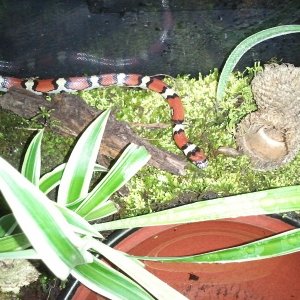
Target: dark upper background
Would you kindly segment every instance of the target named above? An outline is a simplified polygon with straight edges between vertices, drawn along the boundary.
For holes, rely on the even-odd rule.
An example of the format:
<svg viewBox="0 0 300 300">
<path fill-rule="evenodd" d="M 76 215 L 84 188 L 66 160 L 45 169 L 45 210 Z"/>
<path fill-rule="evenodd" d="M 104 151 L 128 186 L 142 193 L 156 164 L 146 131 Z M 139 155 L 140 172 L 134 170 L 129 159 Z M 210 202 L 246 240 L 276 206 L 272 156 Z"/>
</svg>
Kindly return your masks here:
<svg viewBox="0 0 300 300">
<path fill-rule="evenodd" d="M 206 74 L 214 68 L 221 68 L 230 52 L 241 40 L 260 30 L 283 24 L 300 24 L 300 0 L 275 0 L 271 1 L 245 0 L 232 0 L 228 1 L 214 0 L 209 1 L 183 0 L 73 0 L 2 0 L 0 4 L 0 34 L 1 38 L 0 53 L 0 74 L 27 77 L 32 76 L 51 77 L 113 72 L 132 72 L 146 74 L 166 73 L 171 75 L 184 74 L 196 75 L 200 72 Z M 261 43 L 246 54 L 239 65 L 241 69 L 257 60 L 265 62 L 275 57 L 300 66 L 300 34 L 291 34 Z"/>
</svg>

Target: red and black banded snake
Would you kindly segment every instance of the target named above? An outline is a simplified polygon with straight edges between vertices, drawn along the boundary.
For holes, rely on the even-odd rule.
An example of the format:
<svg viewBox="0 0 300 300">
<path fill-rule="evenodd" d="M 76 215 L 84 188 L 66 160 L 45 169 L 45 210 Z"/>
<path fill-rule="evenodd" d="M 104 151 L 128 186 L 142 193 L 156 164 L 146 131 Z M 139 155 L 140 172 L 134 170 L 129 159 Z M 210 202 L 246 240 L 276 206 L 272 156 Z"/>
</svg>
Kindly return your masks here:
<svg viewBox="0 0 300 300">
<path fill-rule="evenodd" d="M 171 120 L 173 124 L 173 138 L 176 144 L 183 152 L 188 159 L 199 168 L 204 168 L 207 166 L 208 162 L 204 153 L 199 147 L 189 141 L 185 133 L 184 124 L 184 109 L 180 98 L 173 89 L 172 89 L 165 83 L 156 77 L 144 76 L 136 74 L 112 73 L 114 74 L 108 74 L 79 77 L 73 77 L 53 79 L 22 79 L 11 77 L 0 76 L 0 90 L 5 92 L 10 88 L 14 86 L 15 87 L 23 88 L 36 94 L 45 94 L 80 91 L 106 87 L 114 85 L 128 87 L 136 87 L 153 91 L 159 93 L 168 103 L 171 109 Z"/>
</svg>

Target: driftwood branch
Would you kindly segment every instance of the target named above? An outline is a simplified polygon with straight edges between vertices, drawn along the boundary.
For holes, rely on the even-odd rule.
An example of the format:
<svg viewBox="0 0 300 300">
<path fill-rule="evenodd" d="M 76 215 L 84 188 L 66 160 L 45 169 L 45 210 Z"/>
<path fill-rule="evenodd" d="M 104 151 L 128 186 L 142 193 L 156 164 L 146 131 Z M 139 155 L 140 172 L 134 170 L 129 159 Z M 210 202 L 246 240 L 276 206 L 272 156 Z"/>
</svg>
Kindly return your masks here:
<svg viewBox="0 0 300 300">
<path fill-rule="evenodd" d="M 95 109 L 89 106 L 79 97 L 75 95 L 66 94 L 62 94 L 54 96 L 51 102 L 46 100 L 41 96 L 35 95 L 27 91 L 13 88 L 0 98 L 0 106 L 4 109 L 11 111 L 25 118 L 31 118 L 37 115 L 40 111 L 41 106 L 51 111 L 51 120 L 59 121 L 53 129 L 64 135 L 77 136 L 101 111 Z M 187 160 L 174 154 L 160 150 L 141 138 L 137 136 L 125 122 L 117 121 L 111 113 L 104 135 L 98 159 L 102 162 L 108 160 L 103 157 L 114 158 L 119 155 L 124 148 L 130 143 L 134 143 L 138 145 L 144 145 L 152 156 L 150 164 L 155 167 L 176 174 L 184 174 L 184 168 Z"/>
</svg>

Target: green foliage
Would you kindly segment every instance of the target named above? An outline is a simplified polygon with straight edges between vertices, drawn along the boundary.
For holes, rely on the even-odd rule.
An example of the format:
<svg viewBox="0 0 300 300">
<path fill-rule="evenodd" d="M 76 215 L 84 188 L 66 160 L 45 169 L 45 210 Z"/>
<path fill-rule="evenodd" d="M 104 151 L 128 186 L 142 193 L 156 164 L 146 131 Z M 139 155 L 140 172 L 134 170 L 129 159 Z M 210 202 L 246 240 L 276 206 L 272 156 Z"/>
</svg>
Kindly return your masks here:
<svg viewBox="0 0 300 300">
<path fill-rule="evenodd" d="M 51 115 L 51 113 L 55 110 L 53 109 L 48 109 L 44 107 L 39 107 L 40 112 L 30 119 L 30 122 L 36 121 L 42 119 L 44 124 L 48 123 L 50 119 Z M 56 125 L 52 123 L 51 125 Z"/>
<path fill-rule="evenodd" d="M 235 48 L 227 59 L 220 76 L 217 92 L 217 101 L 220 101 L 223 97 L 225 89 L 228 79 L 234 68 L 240 59 L 249 49 L 258 44 L 268 39 L 283 35 L 294 33 L 300 33 L 300 25 L 283 25 L 281 26 L 274 27 L 264 30 L 260 31 L 252 35 L 245 39 L 239 44 Z"/>
<path fill-rule="evenodd" d="M 105 230 L 111 230 L 127 228 L 163 225 L 178 224 L 219 219 L 262 214 L 269 214 L 296 210 L 300 210 L 300 203 L 299 199 L 300 189 L 300 185 L 267 190 L 257 192 L 213 199 L 208 201 L 201 201 L 145 215 L 122 219 L 94 225 L 95 229 L 100 231 Z"/>
<path fill-rule="evenodd" d="M 94 167 L 98 152 L 109 113 L 109 111 L 107 111 L 94 121 L 85 131 L 77 142 L 64 169 L 58 191 L 57 202 L 61 205 L 71 204 L 72 203 L 87 197 L 91 180 L 93 175 Z M 84 153 L 88 153 L 90 155 L 84 155 Z"/>
<path fill-rule="evenodd" d="M 139 259 L 164 262 L 175 262 L 198 263 L 220 263 L 239 262 L 276 257 L 282 255 L 294 253 L 300 251 L 300 229 L 298 228 L 256 241 L 243 245 L 226 249 L 215 251 L 208 253 L 182 257 L 134 257 Z"/>
<path fill-rule="evenodd" d="M 41 149 L 41 142 L 43 134 L 43 131 L 40 131 L 34 138 L 30 144 L 26 152 L 22 166 L 22 173 L 28 180 L 36 185 L 38 185 L 39 177 L 40 179 L 41 163 L 41 159 L 40 155 Z M 34 160 L 29 158 L 34 157 Z"/>
<path fill-rule="evenodd" d="M 94 219 L 116 212 L 116 206 L 107 198 L 126 182 L 149 160 L 150 156 L 144 148 L 131 145 L 127 148 L 113 167 L 98 185 L 90 190 L 90 183 L 94 170 L 104 170 L 105 168 L 94 165 L 109 112 L 105 112 L 93 121 L 79 139 L 67 163 L 59 166 L 39 180 L 41 157 L 41 150 L 42 130 L 37 134 L 31 142 L 25 155 L 21 174 L 2 158 L 0 158 L 0 181 L 1 191 L 13 213 L 0 218 L 0 227 L 2 234 L 0 241 L 0 259 L 14 258 L 23 259 L 42 259 L 52 272 L 63 281 L 70 273 L 98 293 L 112 299 L 124 298 L 129 299 L 154 299 L 149 294 L 133 281 L 111 267 L 96 259 L 88 250 L 93 250 L 104 256 L 137 281 L 141 282 L 148 291 L 161 299 L 167 299 L 168 295 L 180 299 L 185 298 L 152 275 L 131 259 L 106 246 L 93 237 L 101 238 L 100 234 L 84 219 L 72 210 L 80 210 L 81 204 L 85 204 L 84 216 L 92 215 Z M 59 185 L 58 198 L 59 204 L 49 200 L 40 188 L 47 192 Z M 14 232 L 16 228 L 16 220 L 23 232 Z M 103 193 L 104 198 L 95 203 Z"/>
</svg>

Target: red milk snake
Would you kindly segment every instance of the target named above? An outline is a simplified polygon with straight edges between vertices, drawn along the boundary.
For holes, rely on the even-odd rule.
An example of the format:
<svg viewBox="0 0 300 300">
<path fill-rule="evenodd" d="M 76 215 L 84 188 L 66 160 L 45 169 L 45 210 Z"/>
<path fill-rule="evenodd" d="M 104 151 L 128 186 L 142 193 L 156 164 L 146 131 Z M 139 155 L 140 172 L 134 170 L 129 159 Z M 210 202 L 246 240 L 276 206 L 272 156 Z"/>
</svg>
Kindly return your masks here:
<svg viewBox="0 0 300 300">
<path fill-rule="evenodd" d="M 13 86 L 23 88 L 36 94 L 68 92 L 87 90 L 115 85 L 129 87 L 137 87 L 150 90 L 159 93 L 168 103 L 172 112 L 171 118 L 173 125 L 173 137 L 176 144 L 193 164 L 200 168 L 205 168 L 208 162 L 204 153 L 199 147 L 189 141 L 184 130 L 184 109 L 180 97 L 160 79 L 153 77 L 145 76 L 134 74 L 115 73 L 113 74 L 108 74 L 80 77 L 75 77 L 52 79 L 22 79 L 11 77 L 0 76 L 0 91 L 6 91 Z"/>
</svg>

